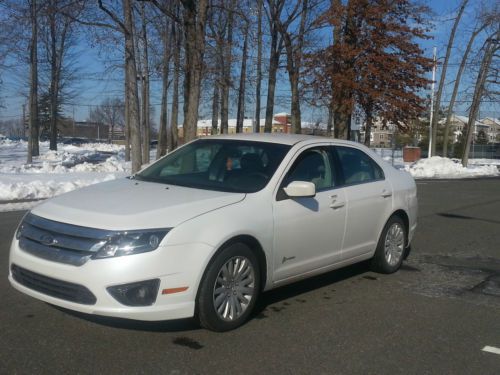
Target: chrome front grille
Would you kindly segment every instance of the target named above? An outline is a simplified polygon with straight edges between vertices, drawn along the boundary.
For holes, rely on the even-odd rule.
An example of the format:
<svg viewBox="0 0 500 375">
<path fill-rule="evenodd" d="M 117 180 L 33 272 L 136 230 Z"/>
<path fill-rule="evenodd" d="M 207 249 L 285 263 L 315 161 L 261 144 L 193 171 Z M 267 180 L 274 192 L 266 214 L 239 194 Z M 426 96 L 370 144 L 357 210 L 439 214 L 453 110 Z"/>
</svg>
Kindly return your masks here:
<svg viewBox="0 0 500 375">
<path fill-rule="evenodd" d="M 35 256 L 52 261 L 76 266 L 80 266 L 86 263 L 90 258 L 94 254 L 104 245 L 106 241 L 114 232 L 109 231 L 84 227 L 52 221 L 29 213 L 24 219 L 20 227 L 17 235 L 19 239 L 19 245 L 22 250 Z"/>
</svg>

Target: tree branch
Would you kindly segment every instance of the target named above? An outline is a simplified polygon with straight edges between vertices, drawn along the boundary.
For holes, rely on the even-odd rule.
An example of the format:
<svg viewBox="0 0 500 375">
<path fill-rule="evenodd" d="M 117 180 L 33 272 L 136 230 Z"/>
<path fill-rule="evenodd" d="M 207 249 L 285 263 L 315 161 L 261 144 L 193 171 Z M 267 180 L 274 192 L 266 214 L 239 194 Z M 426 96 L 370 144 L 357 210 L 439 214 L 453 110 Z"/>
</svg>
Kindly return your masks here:
<svg viewBox="0 0 500 375">
<path fill-rule="evenodd" d="M 103 5 L 102 0 L 98 0 L 98 4 L 100 9 L 106 13 L 118 26 L 121 31 L 125 34 L 128 34 L 129 32 L 122 21 L 111 11 Z"/>
</svg>

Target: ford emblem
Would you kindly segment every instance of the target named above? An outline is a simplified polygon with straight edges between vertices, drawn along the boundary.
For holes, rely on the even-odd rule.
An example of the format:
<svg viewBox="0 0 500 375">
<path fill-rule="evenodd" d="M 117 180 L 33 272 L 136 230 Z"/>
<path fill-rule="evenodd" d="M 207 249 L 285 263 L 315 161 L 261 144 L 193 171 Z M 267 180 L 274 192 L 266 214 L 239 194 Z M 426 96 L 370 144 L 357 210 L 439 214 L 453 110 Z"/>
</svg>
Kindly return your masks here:
<svg viewBox="0 0 500 375">
<path fill-rule="evenodd" d="M 45 234 L 40 237 L 40 242 L 45 245 L 47 246 L 51 246 L 57 244 L 58 241 L 53 237 L 51 235 Z"/>
</svg>

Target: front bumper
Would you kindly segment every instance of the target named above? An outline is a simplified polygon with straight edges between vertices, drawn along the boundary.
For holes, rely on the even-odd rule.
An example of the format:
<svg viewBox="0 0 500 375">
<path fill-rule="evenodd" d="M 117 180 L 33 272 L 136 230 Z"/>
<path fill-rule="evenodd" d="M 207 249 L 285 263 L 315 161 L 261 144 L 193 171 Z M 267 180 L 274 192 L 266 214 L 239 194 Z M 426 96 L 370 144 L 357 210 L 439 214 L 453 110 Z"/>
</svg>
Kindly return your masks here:
<svg viewBox="0 0 500 375">
<path fill-rule="evenodd" d="M 139 320 L 152 321 L 186 318 L 194 316 L 196 294 L 199 283 L 209 256 L 213 249 L 205 244 L 196 243 L 187 245 L 167 246 L 160 247 L 154 251 L 148 253 L 105 259 L 91 260 L 79 267 L 46 260 L 32 255 L 21 250 L 18 245 L 18 241 L 14 240 L 10 249 L 9 272 L 9 280 L 12 286 L 21 292 L 48 303 L 79 312 L 90 314 Z M 12 264 L 37 274 L 70 283 L 81 285 L 88 289 L 97 299 L 93 305 L 77 303 L 48 295 L 22 285 L 13 278 L 12 271 Z M 106 288 L 110 286 L 131 283 L 156 278 L 161 280 L 158 295 L 154 304 L 150 306 L 133 307 L 123 305 L 110 295 Z M 186 291 L 170 294 L 162 294 L 162 290 L 187 287 Z"/>
</svg>

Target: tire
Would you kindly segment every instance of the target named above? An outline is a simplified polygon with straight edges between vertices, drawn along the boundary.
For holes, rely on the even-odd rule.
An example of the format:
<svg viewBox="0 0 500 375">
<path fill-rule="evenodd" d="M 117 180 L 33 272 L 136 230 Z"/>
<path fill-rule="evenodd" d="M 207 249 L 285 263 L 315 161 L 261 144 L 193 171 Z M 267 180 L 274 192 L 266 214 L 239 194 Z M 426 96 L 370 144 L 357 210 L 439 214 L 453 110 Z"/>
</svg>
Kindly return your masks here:
<svg viewBox="0 0 500 375">
<path fill-rule="evenodd" d="M 373 271 L 386 274 L 394 273 L 400 268 L 404 258 L 406 249 L 407 234 L 405 225 L 402 219 L 398 216 L 392 216 L 385 225 L 380 236 L 374 256 L 371 263 L 371 267 Z"/>
<path fill-rule="evenodd" d="M 260 292 L 260 273 L 259 264 L 256 256 L 249 247 L 241 243 L 236 243 L 228 246 L 218 253 L 210 263 L 206 270 L 200 285 L 197 301 L 196 315 L 201 326 L 209 330 L 221 332 L 235 329 L 244 323 L 252 312 Z"/>
</svg>

